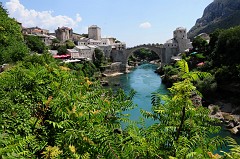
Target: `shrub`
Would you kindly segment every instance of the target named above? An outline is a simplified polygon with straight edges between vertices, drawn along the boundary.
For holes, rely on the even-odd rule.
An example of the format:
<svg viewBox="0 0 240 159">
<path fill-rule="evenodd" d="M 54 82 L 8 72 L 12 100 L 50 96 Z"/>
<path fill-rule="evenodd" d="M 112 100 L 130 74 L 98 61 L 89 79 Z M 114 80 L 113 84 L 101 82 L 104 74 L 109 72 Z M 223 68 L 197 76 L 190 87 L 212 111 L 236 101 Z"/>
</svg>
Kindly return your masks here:
<svg viewBox="0 0 240 159">
<path fill-rule="evenodd" d="M 213 115 L 217 113 L 220 109 L 219 106 L 215 105 L 214 105 L 212 109 L 212 113 Z"/>
</svg>

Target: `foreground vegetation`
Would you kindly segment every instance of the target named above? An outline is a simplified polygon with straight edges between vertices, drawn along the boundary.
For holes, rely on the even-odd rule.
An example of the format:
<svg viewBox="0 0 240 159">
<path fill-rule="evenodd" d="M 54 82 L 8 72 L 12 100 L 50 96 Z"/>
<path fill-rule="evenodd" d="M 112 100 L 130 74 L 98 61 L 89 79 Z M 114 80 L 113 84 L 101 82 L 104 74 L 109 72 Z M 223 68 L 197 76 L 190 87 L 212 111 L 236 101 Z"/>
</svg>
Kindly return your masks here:
<svg viewBox="0 0 240 159">
<path fill-rule="evenodd" d="M 139 126 L 129 120 L 127 115 L 122 111 L 133 108 L 132 99 L 134 95 L 133 91 L 127 95 L 121 90 L 114 92 L 110 90 L 103 89 L 98 81 L 88 78 L 87 76 L 91 77 L 95 68 L 92 64 L 68 65 L 63 65 L 54 60 L 49 54 L 44 53 L 40 56 L 31 53 L 21 35 L 20 26 L 12 19 L 8 18 L 5 10 L 0 6 L 0 20 L 5 23 L 0 23 L 1 44 L 0 49 L 1 63 L 10 63 L 9 68 L 0 74 L 0 109 L 1 113 L 0 120 L 0 158 L 103 158 L 219 158 L 219 155 L 212 153 L 217 149 L 225 146 L 228 142 L 232 144 L 233 148 L 231 152 L 224 154 L 223 158 L 239 158 L 239 146 L 231 139 L 222 139 L 218 136 L 213 137 L 211 136 L 219 131 L 218 121 L 208 117 L 209 111 L 201 106 L 196 106 L 191 99 L 193 94 L 199 94 L 196 88 L 192 83 L 193 79 L 188 76 L 189 72 L 187 67 L 182 67 L 182 74 L 184 78 L 181 82 L 175 83 L 170 90 L 170 96 L 162 96 L 158 94 L 153 94 L 152 99 L 153 113 L 142 110 L 142 114 L 146 117 L 157 121 L 151 127 Z M 123 130 L 121 126 L 121 122 L 127 122 L 128 126 Z M 12 41 L 20 43 L 13 46 Z M 15 31 L 18 36 L 14 37 L 12 36 Z"/>
</svg>

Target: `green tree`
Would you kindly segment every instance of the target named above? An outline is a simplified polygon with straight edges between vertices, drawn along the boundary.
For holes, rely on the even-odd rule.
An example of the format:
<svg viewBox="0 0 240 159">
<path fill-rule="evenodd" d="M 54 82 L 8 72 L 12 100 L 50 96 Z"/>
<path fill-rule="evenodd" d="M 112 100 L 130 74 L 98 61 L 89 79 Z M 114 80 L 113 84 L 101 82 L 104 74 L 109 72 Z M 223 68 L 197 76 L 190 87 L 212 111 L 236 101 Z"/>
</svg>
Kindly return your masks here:
<svg viewBox="0 0 240 159">
<path fill-rule="evenodd" d="M 93 62 L 96 67 L 99 68 L 103 65 L 105 61 L 105 57 L 103 51 L 97 48 L 94 50 L 93 58 Z"/>
<path fill-rule="evenodd" d="M 113 158 L 115 155 L 116 143 L 119 144 L 117 141 L 119 134 L 113 131 L 121 129 L 120 120 L 122 116 L 122 110 L 125 110 L 132 106 L 131 96 L 127 96 L 121 91 L 114 93 L 110 90 L 102 89 L 98 82 L 92 82 L 87 78 L 73 74 L 69 68 L 56 65 L 56 63 L 41 63 L 45 60 L 48 61 L 48 57 L 37 60 L 36 56 L 26 62 L 20 63 L 11 69 L 0 74 L 0 92 L 2 95 L 0 98 L 0 108 L 1 112 L 0 121 L 0 158 L 40 158 L 44 157 L 67 158 L 83 158 L 88 156 L 88 158 L 96 158 L 100 156 L 103 158 Z"/>
<path fill-rule="evenodd" d="M 240 27 L 239 26 L 224 30 L 217 30 L 213 33 L 211 35 L 210 45 L 209 56 L 207 56 L 208 60 L 211 61 L 212 65 L 211 68 L 213 73 L 214 71 L 216 79 L 219 83 L 223 84 L 225 83 L 227 78 L 228 83 L 237 81 L 240 79 L 238 75 L 238 67 L 240 59 L 239 48 L 240 50 L 239 42 L 240 44 L 240 37 L 239 39 L 240 33 Z"/>
<path fill-rule="evenodd" d="M 29 51 L 26 45 L 25 45 L 23 37 L 21 31 L 21 27 L 19 23 L 15 20 L 11 18 L 9 18 L 7 12 L 3 7 L 1 3 L 0 4 L 0 64 L 6 63 L 19 61 L 23 59 L 29 52 Z"/>
<path fill-rule="evenodd" d="M 133 56 L 137 58 L 139 61 L 144 60 L 150 61 L 159 59 L 159 56 L 154 52 L 150 50 L 143 48 L 142 48 L 138 50 L 133 53 Z"/>
<path fill-rule="evenodd" d="M 65 44 L 66 44 L 67 49 L 73 49 L 75 46 L 74 42 L 70 40 L 66 40 Z"/>
<path fill-rule="evenodd" d="M 63 55 L 67 53 L 67 49 L 66 45 L 60 45 L 57 50 L 58 51 L 58 55 Z"/>
<path fill-rule="evenodd" d="M 201 37 L 199 36 L 198 36 L 194 38 L 192 44 L 194 49 L 199 52 L 201 53 L 205 53 L 207 50 L 208 42 Z"/>
<path fill-rule="evenodd" d="M 52 40 L 52 45 L 51 43 L 50 47 L 52 50 L 57 50 L 58 49 L 60 45 L 60 41 L 56 38 Z"/>
<path fill-rule="evenodd" d="M 196 92 L 196 89 L 189 80 L 184 80 L 184 81 L 176 83 L 170 89 L 170 96 L 164 96 L 157 94 L 153 94 L 152 99 L 153 111 L 154 113 L 143 111 L 142 112 L 144 116 L 152 118 L 159 121 L 157 123 L 151 126 L 147 132 L 147 142 L 151 143 L 151 145 L 155 145 L 157 155 L 167 159 L 170 155 L 173 158 L 210 158 L 208 154 L 210 152 L 212 152 L 218 148 L 218 146 L 222 144 L 222 140 L 218 137 L 211 137 L 211 134 L 219 131 L 220 127 L 211 125 L 218 122 L 214 120 L 208 116 L 209 110 L 201 106 L 195 107 L 191 99 L 193 92 Z"/>
<path fill-rule="evenodd" d="M 216 49 L 214 53 L 215 54 L 213 58 L 216 65 L 219 66 L 222 64 L 225 65 L 225 64 L 230 65 L 234 65 L 240 61 L 240 56 L 239 51 L 240 47 L 239 42 L 240 44 L 240 28 L 239 26 L 226 30 L 222 31 L 218 38 L 218 43 L 217 41 Z"/>
<path fill-rule="evenodd" d="M 45 44 L 38 36 L 26 35 L 25 38 L 26 43 L 28 47 L 29 47 L 31 51 L 39 53 L 43 53 L 46 49 L 46 45 Z"/>
</svg>

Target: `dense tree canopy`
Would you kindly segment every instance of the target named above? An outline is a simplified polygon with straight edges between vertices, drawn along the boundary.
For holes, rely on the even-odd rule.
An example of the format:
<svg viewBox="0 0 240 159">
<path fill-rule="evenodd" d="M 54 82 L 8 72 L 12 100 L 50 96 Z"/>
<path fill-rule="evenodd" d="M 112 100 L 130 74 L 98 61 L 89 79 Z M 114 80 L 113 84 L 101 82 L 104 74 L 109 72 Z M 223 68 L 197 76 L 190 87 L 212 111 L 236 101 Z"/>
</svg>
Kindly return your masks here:
<svg viewBox="0 0 240 159">
<path fill-rule="evenodd" d="M 29 52 L 27 46 L 25 45 L 23 37 L 21 31 L 21 27 L 19 23 L 15 20 L 11 18 L 9 18 L 7 13 L 5 9 L 3 7 L 1 3 L 0 4 L 0 64 L 12 62 L 15 62 L 23 59 L 28 53 Z"/>
<path fill-rule="evenodd" d="M 205 53 L 207 50 L 207 48 L 208 42 L 201 37 L 199 36 L 198 36 L 194 38 L 192 44 L 195 52 L 196 51 L 197 51 L 201 53 Z"/>
<path fill-rule="evenodd" d="M 0 74 L 0 92 L 2 95 L 0 98 L 0 109 L 2 113 L 0 119 L 0 156 L 4 158 L 38 158 L 43 157 L 48 158 L 55 155 L 61 158 L 87 156 L 94 158 L 106 156 L 110 155 L 109 149 L 114 146 L 112 142 L 118 136 L 114 132 L 115 129 L 120 129 L 120 123 L 118 119 L 121 115 L 121 110 L 128 109 L 132 102 L 129 97 L 120 92 L 116 94 L 101 88 L 98 83 L 95 83 L 82 76 L 77 76 L 71 73 L 70 69 L 66 67 L 56 65 L 55 63 L 47 64 L 42 62 L 49 58 L 36 56 L 27 60 L 29 62 L 20 63 L 10 70 Z"/>
<path fill-rule="evenodd" d="M 150 61 L 159 59 L 159 56 L 154 52 L 150 50 L 143 48 L 142 48 L 138 50 L 133 53 L 133 56 L 139 60 L 139 61 L 144 60 Z"/>
<path fill-rule="evenodd" d="M 93 62 L 96 67 L 99 68 L 103 65 L 105 61 L 105 57 L 103 51 L 97 48 L 94 50 L 93 58 Z"/>
<path fill-rule="evenodd" d="M 45 44 L 38 36 L 26 35 L 25 38 L 26 43 L 28 47 L 29 47 L 32 52 L 42 53 L 46 50 L 46 46 Z"/>
<path fill-rule="evenodd" d="M 67 49 L 66 45 L 61 45 L 57 48 L 58 54 L 58 55 L 62 55 L 67 54 Z"/>
<path fill-rule="evenodd" d="M 65 42 L 67 49 L 73 49 L 75 46 L 74 42 L 70 40 L 68 40 Z"/>
</svg>

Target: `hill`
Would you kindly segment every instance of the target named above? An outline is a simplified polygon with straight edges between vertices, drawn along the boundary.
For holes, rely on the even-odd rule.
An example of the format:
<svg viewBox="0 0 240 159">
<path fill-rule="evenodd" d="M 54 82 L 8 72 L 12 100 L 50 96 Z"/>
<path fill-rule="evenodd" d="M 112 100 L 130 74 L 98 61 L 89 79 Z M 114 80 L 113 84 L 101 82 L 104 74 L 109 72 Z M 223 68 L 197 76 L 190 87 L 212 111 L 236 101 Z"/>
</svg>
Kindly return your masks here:
<svg viewBox="0 0 240 159">
<path fill-rule="evenodd" d="M 197 20 L 195 25 L 189 30 L 188 35 L 191 38 L 199 34 L 204 32 L 206 33 L 210 33 L 214 31 L 216 28 L 225 29 L 235 26 L 240 25 L 240 0 L 215 0 L 205 8 L 204 12 L 202 17 Z"/>
</svg>

